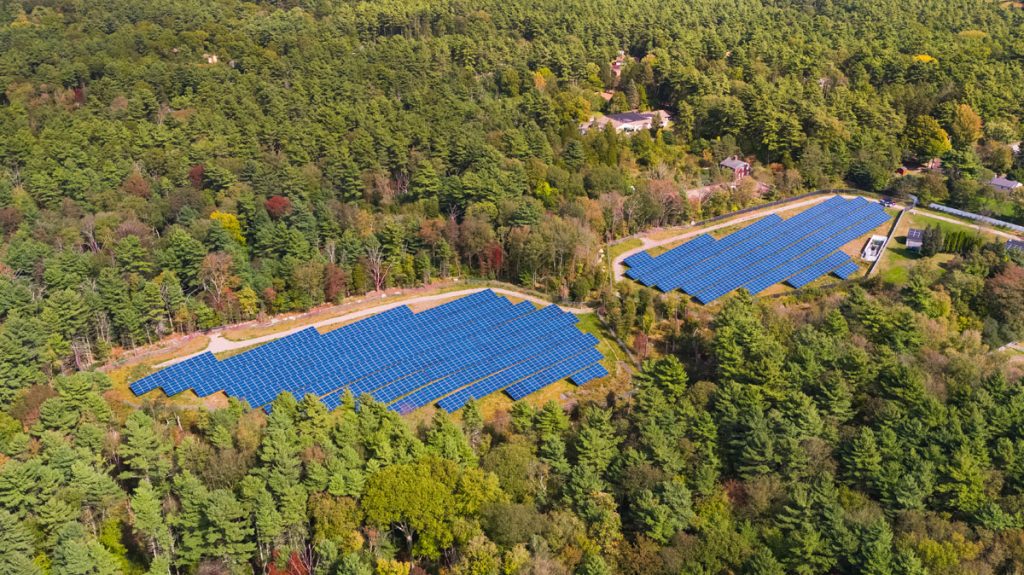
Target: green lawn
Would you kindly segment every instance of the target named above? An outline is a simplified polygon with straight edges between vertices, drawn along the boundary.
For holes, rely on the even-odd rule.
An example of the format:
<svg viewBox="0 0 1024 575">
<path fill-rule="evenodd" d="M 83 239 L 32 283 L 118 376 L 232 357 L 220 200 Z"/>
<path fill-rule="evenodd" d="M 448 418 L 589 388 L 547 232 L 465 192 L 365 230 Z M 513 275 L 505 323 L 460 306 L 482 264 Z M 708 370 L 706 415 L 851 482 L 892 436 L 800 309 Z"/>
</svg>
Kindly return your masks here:
<svg viewBox="0 0 1024 575">
<path fill-rule="evenodd" d="M 643 244 L 639 238 L 632 238 L 613 245 L 608 248 L 608 256 L 611 261 L 613 261 L 624 253 L 633 249 L 640 248 Z"/>
<path fill-rule="evenodd" d="M 936 226 L 945 233 L 962 232 L 977 234 L 978 230 L 966 222 L 963 225 L 926 217 L 917 217 L 911 219 L 913 227 L 921 228 L 925 228 L 929 226 Z"/>
<path fill-rule="evenodd" d="M 986 198 L 981 200 L 983 211 L 991 212 L 991 216 L 1011 223 L 1021 223 L 1015 216 L 1014 203 L 1007 199 Z"/>
<path fill-rule="evenodd" d="M 918 251 L 905 248 L 905 237 L 894 237 L 887 249 L 879 275 L 882 281 L 891 285 L 904 285 L 909 279 L 910 269 L 916 266 L 924 266 L 930 269 L 935 269 L 952 259 L 955 255 L 942 253 L 929 258 L 922 256 Z M 953 229 L 961 227 L 949 223 Z"/>
<path fill-rule="evenodd" d="M 906 284 L 909 279 L 909 270 L 907 267 L 899 266 L 894 266 L 888 268 L 881 272 L 880 276 L 883 282 L 893 285 L 901 285 Z"/>
</svg>

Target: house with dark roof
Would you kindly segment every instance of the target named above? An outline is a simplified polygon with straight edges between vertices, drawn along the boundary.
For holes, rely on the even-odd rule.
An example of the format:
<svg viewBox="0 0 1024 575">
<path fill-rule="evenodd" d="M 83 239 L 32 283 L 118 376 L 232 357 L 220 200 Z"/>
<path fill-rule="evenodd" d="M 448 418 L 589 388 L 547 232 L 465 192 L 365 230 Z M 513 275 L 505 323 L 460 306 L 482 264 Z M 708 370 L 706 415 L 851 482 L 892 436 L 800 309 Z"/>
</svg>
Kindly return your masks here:
<svg viewBox="0 0 1024 575">
<path fill-rule="evenodd" d="M 919 249 L 923 246 L 924 230 L 920 229 L 910 229 L 907 234 L 906 239 L 906 245 L 908 249 Z"/>
<path fill-rule="evenodd" d="M 998 176 L 991 179 L 988 183 L 991 187 L 1001 191 L 1012 191 L 1024 185 L 1019 182 L 1010 179 L 1003 176 Z"/>
<path fill-rule="evenodd" d="M 1006 245 L 1006 249 L 1011 249 L 1015 250 L 1024 251 L 1024 240 L 1011 239 L 1007 241 Z"/>
<path fill-rule="evenodd" d="M 619 133 L 633 133 L 652 128 L 657 123 L 662 127 L 671 127 L 671 116 L 663 110 L 654 110 L 656 111 L 642 112 L 636 111 L 593 117 L 580 125 L 580 132 L 584 134 L 593 129 L 602 129 L 609 124 Z"/>
<path fill-rule="evenodd" d="M 751 165 L 747 162 L 740 159 L 736 156 L 732 156 L 720 162 L 720 167 L 733 171 L 734 180 L 737 180 L 746 176 L 749 176 L 751 172 Z"/>
</svg>

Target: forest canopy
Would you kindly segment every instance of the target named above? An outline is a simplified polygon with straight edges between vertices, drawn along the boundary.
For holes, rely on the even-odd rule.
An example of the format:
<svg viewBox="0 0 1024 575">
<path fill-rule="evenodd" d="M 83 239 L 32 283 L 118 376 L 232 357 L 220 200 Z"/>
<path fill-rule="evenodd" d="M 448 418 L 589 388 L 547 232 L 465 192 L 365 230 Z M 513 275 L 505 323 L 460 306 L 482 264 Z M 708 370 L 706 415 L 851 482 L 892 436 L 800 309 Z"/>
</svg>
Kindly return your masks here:
<svg viewBox="0 0 1024 575">
<path fill-rule="evenodd" d="M 1024 571 L 1024 407 L 1020 363 L 992 349 L 1024 336 L 1024 255 L 972 236 L 929 228 L 925 259 L 943 255 L 943 265 L 914 267 L 899 286 L 878 280 L 756 301 L 742 292 L 710 310 L 624 282 L 609 286 L 609 241 L 823 188 L 843 187 L 943 203 L 1024 223 L 1024 197 L 985 185 L 994 174 L 1024 180 L 1019 144 L 1024 116 L 1024 12 L 1017 3 L 982 0 L 628 0 L 417 0 L 385 1 L 7 0 L 0 10 L 0 573 L 65 575 L 258 573 L 300 575 L 783 574 L 998 574 Z M 413 424 L 366 398 L 351 398 L 330 414 L 316 398 L 279 397 L 268 414 L 234 402 L 215 410 L 184 409 L 152 397 L 118 400 L 119 380 L 96 370 L 121 351 L 226 324 L 331 304 L 373 291 L 424 286 L 453 277 L 510 282 L 559 302 L 592 303 L 607 334 L 644 362 L 617 376 L 600 400 L 517 404 L 485 420 L 478 405 Z M 579 128 L 594 116 L 631 111 L 667 110 L 672 121 L 629 134 Z M 752 177 L 738 179 L 719 162 L 734 155 L 753 163 Z"/>
</svg>

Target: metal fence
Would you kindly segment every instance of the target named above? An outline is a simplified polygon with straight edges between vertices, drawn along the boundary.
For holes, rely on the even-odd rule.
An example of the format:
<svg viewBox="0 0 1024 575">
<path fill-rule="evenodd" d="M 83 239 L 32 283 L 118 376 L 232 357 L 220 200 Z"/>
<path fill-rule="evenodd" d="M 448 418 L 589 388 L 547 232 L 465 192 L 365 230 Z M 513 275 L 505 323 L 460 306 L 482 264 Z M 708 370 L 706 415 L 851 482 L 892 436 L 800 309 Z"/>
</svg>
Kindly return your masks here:
<svg viewBox="0 0 1024 575">
<path fill-rule="evenodd" d="M 994 226 L 1006 228 L 1020 233 L 1024 233 L 1024 226 L 1014 224 L 993 218 L 953 208 L 935 203 L 930 203 L 927 208 L 988 224 Z"/>
</svg>

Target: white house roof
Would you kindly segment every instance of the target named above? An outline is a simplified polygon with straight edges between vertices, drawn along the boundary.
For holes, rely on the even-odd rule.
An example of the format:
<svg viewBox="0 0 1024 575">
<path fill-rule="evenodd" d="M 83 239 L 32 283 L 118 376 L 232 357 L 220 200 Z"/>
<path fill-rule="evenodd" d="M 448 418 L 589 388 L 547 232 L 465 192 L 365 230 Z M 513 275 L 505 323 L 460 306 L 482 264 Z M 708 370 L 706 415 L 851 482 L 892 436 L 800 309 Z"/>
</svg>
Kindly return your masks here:
<svg viewBox="0 0 1024 575">
<path fill-rule="evenodd" d="M 1021 183 L 1002 176 L 998 176 L 991 179 L 989 183 L 991 186 L 996 187 L 1002 189 L 1014 189 L 1023 185 Z"/>
</svg>

